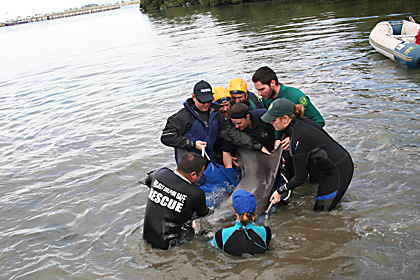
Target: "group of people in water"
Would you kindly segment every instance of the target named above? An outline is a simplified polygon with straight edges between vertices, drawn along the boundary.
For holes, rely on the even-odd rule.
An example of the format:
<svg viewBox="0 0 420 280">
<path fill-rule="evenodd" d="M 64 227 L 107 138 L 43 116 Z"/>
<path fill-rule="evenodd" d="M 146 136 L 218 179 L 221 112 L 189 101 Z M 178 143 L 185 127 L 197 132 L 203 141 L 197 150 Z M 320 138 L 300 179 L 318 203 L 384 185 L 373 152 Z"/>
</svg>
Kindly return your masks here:
<svg viewBox="0 0 420 280">
<path fill-rule="evenodd" d="M 144 181 L 150 189 L 145 216 L 143 237 L 154 247 L 164 249 L 174 246 L 188 232 L 184 229 L 193 218 L 205 216 L 209 213 L 204 192 L 196 185 L 209 162 L 202 155 L 205 151 L 210 161 L 223 165 L 227 168 L 238 168 L 234 151 L 239 147 L 254 149 L 269 154 L 280 147 L 283 149 L 283 160 L 290 179 L 286 182 L 280 181 L 270 199 L 276 205 L 281 199 L 281 194 L 297 187 L 307 180 L 318 183 L 318 190 L 314 210 L 331 210 L 335 208 L 349 186 L 353 173 L 354 166 L 350 154 L 323 129 L 325 122 L 323 117 L 311 102 L 308 96 L 298 89 L 286 86 L 279 82 L 276 73 L 270 68 L 265 66 L 258 69 L 251 78 L 258 96 L 248 90 L 245 80 L 238 78 L 231 79 L 227 87 L 219 86 L 212 88 L 210 84 L 202 80 L 195 84 L 192 96 L 185 101 L 181 110 L 169 117 L 161 136 L 162 143 L 175 149 L 175 158 L 178 168 L 173 172 L 167 168 L 163 168 L 149 174 Z M 219 247 L 231 254 L 236 255 L 261 253 L 267 250 L 272 235 L 269 228 L 255 225 L 255 214 L 256 200 L 253 194 L 242 190 L 237 190 L 232 195 L 233 210 L 237 217 L 236 224 L 229 228 L 218 230 L 209 244 Z"/>
</svg>

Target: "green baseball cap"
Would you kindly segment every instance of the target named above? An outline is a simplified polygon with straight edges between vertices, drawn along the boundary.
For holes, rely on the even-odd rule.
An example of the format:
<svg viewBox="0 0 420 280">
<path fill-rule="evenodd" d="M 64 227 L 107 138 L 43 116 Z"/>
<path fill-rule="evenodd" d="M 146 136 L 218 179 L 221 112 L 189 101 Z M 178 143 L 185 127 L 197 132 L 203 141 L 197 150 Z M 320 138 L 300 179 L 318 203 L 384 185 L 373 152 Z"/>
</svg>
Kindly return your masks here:
<svg viewBox="0 0 420 280">
<path fill-rule="evenodd" d="M 279 98 L 274 101 L 269 107 L 267 111 L 260 119 L 267 123 L 273 122 L 277 117 L 285 116 L 285 115 L 289 116 L 293 114 L 294 112 L 294 108 L 295 104 L 291 101 L 287 99 L 283 98 Z"/>
</svg>

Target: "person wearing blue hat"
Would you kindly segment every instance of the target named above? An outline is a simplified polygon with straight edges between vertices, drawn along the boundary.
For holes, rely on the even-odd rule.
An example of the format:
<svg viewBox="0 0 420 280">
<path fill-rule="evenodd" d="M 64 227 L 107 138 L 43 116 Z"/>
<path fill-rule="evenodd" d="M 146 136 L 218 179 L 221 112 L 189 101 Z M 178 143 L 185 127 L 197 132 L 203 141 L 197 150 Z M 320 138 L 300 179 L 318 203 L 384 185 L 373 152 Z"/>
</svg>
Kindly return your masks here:
<svg viewBox="0 0 420 280">
<path fill-rule="evenodd" d="M 271 240 L 271 231 L 269 227 L 255 225 L 256 217 L 255 212 L 257 204 L 255 197 L 253 194 L 244 190 L 236 190 L 232 196 L 232 206 L 237 218 L 234 226 L 218 230 L 213 239 L 209 241 L 209 245 L 214 247 L 218 246 L 226 252 L 233 255 L 240 256 L 245 253 L 254 254 L 264 253 L 269 248 L 267 248 Z"/>
</svg>

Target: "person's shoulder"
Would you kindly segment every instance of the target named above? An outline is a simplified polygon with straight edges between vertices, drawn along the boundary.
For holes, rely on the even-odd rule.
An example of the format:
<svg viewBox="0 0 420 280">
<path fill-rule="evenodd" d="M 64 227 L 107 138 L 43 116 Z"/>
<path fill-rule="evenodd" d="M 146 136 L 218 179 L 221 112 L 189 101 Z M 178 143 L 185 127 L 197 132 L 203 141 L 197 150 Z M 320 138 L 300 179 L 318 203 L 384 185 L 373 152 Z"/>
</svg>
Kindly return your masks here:
<svg viewBox="0 0 420 280">
<path fill-rule="evenodd" d="M 317 128 L 322 129 L 322 127 L 313 119 L 309 117 L 305 116 L 303 116 L 300 120 L 304 122 L 305 123 L 310 124 L 316 127 Z"/>
<path fill-rule="evenodd" d="M 154 171 L 154 174 L 155 176 L 164 175 L 166 176 L 170 174 L 174 174 L 174 172 L 170 169 L 166 167 L 162 167 L 162 168 L 157 169 L 159 170 Z"/>
<path fill-rule="evenodd" d="M 293 86 L 287 86 L 283 84 L 280 83 L 281 88 L 280 91 L 284 91 L 286 93 L 284 94 L 288 94 L 301 95 L 306 96 L 306 94 L 301 90 Z"/>
<path fill-rule="evenodd" d="M 162 167 L 158 169 L 158 171 L 163 172 L 169 172 L 173 173 L 173 171 L 167 167 Z"/>
<path fill-rule="evenodd" d="M 187 106 L 184 106 L 181 108 L 176 112 L 169 117 L 169 119 L 175 119 L 184 121 L 189 118 L 193 117 L 193 114 L 190 109 L 187 108 Z"/>
<path fill-rule="evenodd" d="M 247 91 L 248 97 L 248 99 L 253 99 L 253 101 L 261 102 L 261 98 L 258 95 L 251 91 Z"/>
<path fill-rule="evenodd" d="M 203 190 L 196 184 L 189 184 L 189 186 L 188 190 L 191 196 L 192 195 L 194 198 L 194 200 L 197 200 L 203 198 L 205 199 L 205 194 Z M 186 183 L 188 184 L 187 181 Z"/>
<path fill-rule="evenodd" d="M 310 101 L 308 96 L 300 90 L 296 88 L 292 87 L 287 87 L 287 89 L 285 92 L 284 98 L 286 98 L 288 99 L 297 105 L 300 104 L 305 106 L 306 107 L 309 103 L 310 105 Z"/>
<path fill-rule="evenodd" d="M 177 111 L 168 117 L 171 118 L 176 118 L 184 114 L 188 114 L 189 112 L 189 110 L 187 108 L 183 107 L 181 108 Z"/>
<path fill-rule="evenodd" d="M 210 116 L 218 118 L 222 118 L 225 119 L 225 118 L 222 113 L 219 112 L 220 106 L 217 104 L 213 102 L 213 104 L 212 102 L 209 109 L 210 115 Z"/>
<path fill-rule="evenodd" d="M 267 111 L 268 110 L 264 108 L 261 108 L 248 112 L 252 115 L 256 116 L 260 116 L 264 115 Z"/>
</svg>

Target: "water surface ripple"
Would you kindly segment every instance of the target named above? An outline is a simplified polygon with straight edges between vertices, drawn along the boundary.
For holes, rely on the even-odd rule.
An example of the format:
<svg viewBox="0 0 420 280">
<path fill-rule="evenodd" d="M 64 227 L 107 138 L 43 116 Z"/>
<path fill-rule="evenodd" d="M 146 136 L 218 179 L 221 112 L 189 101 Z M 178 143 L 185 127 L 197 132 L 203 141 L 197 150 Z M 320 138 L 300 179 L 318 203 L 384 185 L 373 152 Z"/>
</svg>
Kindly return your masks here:
<svg viewBox="0 0 420 280">
<path fill-rule="evenodd" d="M 397 8 L 393 0 L 379 3 L 346 1 L 333 2 L 265 2 L 214 8 L 188 7 L 142 14 L 135 5 L 112 11 L 52 21 L 34 23 L 0 29 L 2 67 L 0 74 L 0 279 L 7 279 L 190 279 L 418 279 L 419 256 L 419 169 L 420 71 L 402 68 L 374 51 L 368 41 L 369 31 L 378 21 L 406 19 L 413 15 L 407 7 L 419 7 L 416 1 L 406 1 Z M 200 236 L 168 251 L 154 250 L 142 238 L 143 221 L 148 189 L 139 183 L 148 171 L 164 166 L 175 168 L 172 149 L 161 144 L 159 137 L 168 117 L 181 108 L 183 101 L 191 95 L 194 84 L 203 78 L 215 86 L 226 85 L 233 77 L 243 77 L 252 91 L 251 75 L 263 64 L 275 69 L 282 83 L 299 88 L 309 95 L 326 120 L 326 130 L 350 152 L 357 166 L 352 183 L 337 210 L 330 213 L 312 212 L 317 187 L 307 183 L 295 190 L 288 206 L 280 206 L 263 223 L 273 230 L 272 250 L 263 255 L 236 258 L 206 247 L 206 236 Z"/>
</svg>

